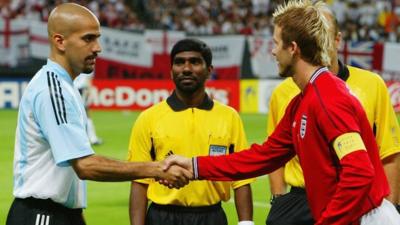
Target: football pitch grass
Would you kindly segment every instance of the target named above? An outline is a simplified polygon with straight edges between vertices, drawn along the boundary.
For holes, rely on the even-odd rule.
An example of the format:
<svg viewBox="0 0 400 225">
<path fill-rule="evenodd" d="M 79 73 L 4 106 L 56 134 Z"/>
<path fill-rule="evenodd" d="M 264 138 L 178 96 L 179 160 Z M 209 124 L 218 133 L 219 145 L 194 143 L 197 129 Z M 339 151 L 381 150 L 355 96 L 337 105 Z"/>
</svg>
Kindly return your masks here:
<svg viewBox="0 0 400 225">
<path fill-rule="evenodd" d="M 121 182 L 117 183 L 107 182 L 90 182 L 88 184 L 88 207 L 84 212 L 87 224 L 90 225 L 129 225 L 128 206 L 130 187 L 130 182 Z M 96 153 L 104 155 L 113 158 L 122 160 L 126 159 L 129 138 L 132 126 L 139 112 L 111 111 L 92 111 L 91 115 L 94 121 L 98 135 L 103 139 L 104 144 L 100 146 L 94 147 Z M 7 213 L 13 198 L 12 193 L 13 178 L 12 177 L 12 171 L 15 131 L 16 126 L 17 110 L 0 110 L 0 166 L 0 224 L 5 224 Z M 254 221 L 256 225 L 260 225 L 265 224 L 265 219 L 270 207 L 269 202 L 269 187 L 267 175 L 259 178 L 252 185 L 254 209 Z M 247 135 L 248 143 L 261 143 L 265 139 L 266 121 L 266 115 L 260 114 L 241 114 Z M 233 199 L 223 204 L 230 225 L 237 225 L 237 217 Z"/>
</svg>

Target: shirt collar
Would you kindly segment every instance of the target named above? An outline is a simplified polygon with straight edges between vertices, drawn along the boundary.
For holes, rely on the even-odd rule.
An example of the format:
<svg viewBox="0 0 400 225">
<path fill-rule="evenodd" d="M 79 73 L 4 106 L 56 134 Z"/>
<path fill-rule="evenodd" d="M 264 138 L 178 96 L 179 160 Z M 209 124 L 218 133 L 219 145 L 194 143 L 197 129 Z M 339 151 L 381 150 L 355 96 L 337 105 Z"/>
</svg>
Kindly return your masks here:
<svg viewBox="0 0 400 225">
<path fill-rule="evenodd" d="M 312 83 L 324 72 L 328 71 L 328 68 L 326 67 L 322 67 L 318 69 L 312 74 L 312 75 L 309 82 Z"/>
<path fill-rule="evenodd" d="M 53 71 L 60 77 L 68 82 L 68 83 L 73 84 L 73 80 L 72 79 L 68 72 L 59 64 L 58 63 L 51 60 L 52 59 L 47 59 L 47 63 L 46 65 L 50 67 L 52 71 Z"/>
<path fill-rule="evenodd" d="M 346 65 L 339 60 L 338 59 L 339 68 L 337 76 L 344 81 L 346 81 L 349 77 L 349 71 Z"/>
<path fill-rule="evenodd" d="M 173 91 L 173 92 L 166 100 L 168 105 L 175 111 L 182 111 L 192 107 L 189 107 L 177 97 L 177 95 L 175 91 Z M 210 110 L 213 108 L 214 104 L 213 100 L 206 94 L 201 104 L 198 106 L 196 108 L 204 110 Z"/>
</svg>

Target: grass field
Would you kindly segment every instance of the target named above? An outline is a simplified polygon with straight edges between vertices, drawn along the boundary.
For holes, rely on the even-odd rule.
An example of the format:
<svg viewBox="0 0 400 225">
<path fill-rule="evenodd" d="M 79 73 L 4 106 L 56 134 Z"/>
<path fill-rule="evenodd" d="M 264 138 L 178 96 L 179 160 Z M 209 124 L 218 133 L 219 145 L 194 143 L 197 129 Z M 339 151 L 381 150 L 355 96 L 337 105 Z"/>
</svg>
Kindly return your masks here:
<svg viewBox="0 0 400 225">
<path fill-rule="evenodd" d="M 84 212 L 88 225 L 129 225 L 128 210 L 128 202 L 130 186 L 130 182 L 116 183 L 105 183 L 89 182 L 88 187 L 88 209 Z M 104 144 L 95 148 L 96 153 L 119 159 L 125 159 L 127 154 L 127 148 L 131 127 L 138 114 L 137 112 L 126 112 L 96 111 L 91 114 L 96 126 L 98 134 L 103 138 Z M 10 205 L 12 201 L 12 167 L 14 140 L 17 114 L 15 110 L 0 110 L 0 123 L 1 127 L 0 132 L 0 224 L 5 224 L 6 216 Z M 269 197 L 269 190 L 267 176 L 258 178 L 256 182 L 252 184 L 254 208 L 254 220 L 257 225 L 265 224 L 265 220 L 269 207 L 268 201 Z M 261 142 L 265 139 L 266 116 L 259 114 L 241 114 L 243 119 L 249 143 Z M 237 225 L 237 218 L 233 201 L 222 204 L 227 213 L 230 225 Z"/>
</svg>

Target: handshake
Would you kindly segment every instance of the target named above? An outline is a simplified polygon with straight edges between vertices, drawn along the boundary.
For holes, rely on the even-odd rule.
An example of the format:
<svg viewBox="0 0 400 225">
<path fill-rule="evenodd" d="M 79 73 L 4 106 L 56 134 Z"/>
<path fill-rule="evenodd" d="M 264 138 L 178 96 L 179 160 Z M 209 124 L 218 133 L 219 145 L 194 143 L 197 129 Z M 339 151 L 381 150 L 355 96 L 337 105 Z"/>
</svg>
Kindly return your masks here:
<svg viewBox="0 0 400 225">
<path fill-rule="evenodd" d="M 161 169 L 160 174 L 155 178 L 159 183 L 166 186 L 170 188 L 175 188 L 179 189 L 179 188 L 183 187 L 189 183 L 189 181 L 194 179 L 194 173 L 192 163 L 192 159 L 177 155 L 172 155 L 167 158 L 163 161 L 158 162 Z"/>
</svg>

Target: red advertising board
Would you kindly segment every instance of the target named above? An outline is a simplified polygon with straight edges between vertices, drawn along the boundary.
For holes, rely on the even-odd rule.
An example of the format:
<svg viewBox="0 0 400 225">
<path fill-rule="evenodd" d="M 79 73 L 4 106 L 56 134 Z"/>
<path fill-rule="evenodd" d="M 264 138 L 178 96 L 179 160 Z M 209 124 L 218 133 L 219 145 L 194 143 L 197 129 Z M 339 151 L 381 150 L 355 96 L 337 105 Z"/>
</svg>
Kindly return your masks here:
<svg viewBox="0 0 400 225">
<path fill-rule="evenodd" d="M 126 79 L 116 80 L 95 79 L 93 82 L 93 87 L 90 92 L 89 97 L 89 106 L 93 109 L 128 110 L 143 110 L 167 98 L 175 87 L 171 80 L 130 80 Z M 208 81 L 206 85 L 207 91 L 212 98 L 239 110 L 239 80 L 218 80 L 216 81 Z"/>
</svg>

